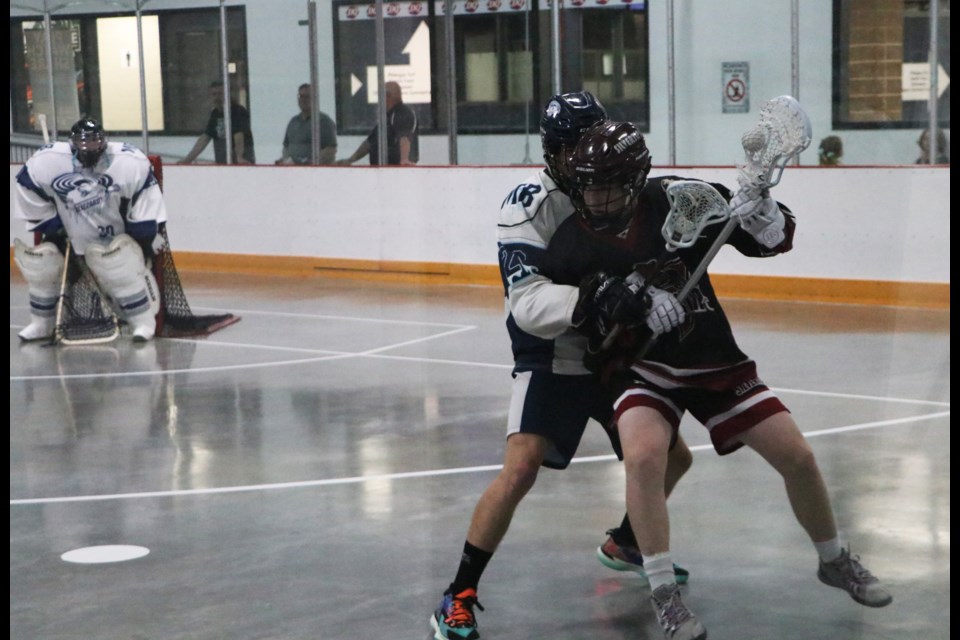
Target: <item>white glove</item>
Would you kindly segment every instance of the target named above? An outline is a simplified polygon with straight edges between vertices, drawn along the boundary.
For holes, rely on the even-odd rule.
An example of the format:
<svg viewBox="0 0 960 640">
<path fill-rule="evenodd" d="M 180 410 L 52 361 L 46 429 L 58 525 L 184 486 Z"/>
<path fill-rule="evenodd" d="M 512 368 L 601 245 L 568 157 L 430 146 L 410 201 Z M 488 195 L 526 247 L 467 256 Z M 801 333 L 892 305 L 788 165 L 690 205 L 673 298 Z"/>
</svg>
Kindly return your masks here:
<svg viewBox="0 0 960 640">
<path fill-rule="evenodd" d="M 764 247 L 771 249 L 783 242 L 786 237 L 785 230 L 785 217 L 776 202 L 762 191 L 757 185 L 741 180 L 741 188 L 730 201 L 731 214 L 739 219 L 740 226 L 754 237 Z"/>
<path fill-rule="evenodd" d="M 655 336 L 665 333 L 681 325 L 685 319 L 685 310 L 675 296 L 667 291 L 650 286 L 645 290 L 648 297 L 650 309 L 646 317 L 646 324 Z"/>
</svg>

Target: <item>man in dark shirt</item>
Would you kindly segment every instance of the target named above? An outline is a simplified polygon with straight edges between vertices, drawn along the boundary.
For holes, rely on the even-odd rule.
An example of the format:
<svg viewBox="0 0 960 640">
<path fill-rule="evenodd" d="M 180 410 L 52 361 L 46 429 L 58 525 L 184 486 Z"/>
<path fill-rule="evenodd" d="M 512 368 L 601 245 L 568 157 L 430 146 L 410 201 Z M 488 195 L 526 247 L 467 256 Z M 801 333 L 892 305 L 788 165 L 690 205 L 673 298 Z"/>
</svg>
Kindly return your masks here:
<svg viewBox="0 0 960 640">
<path fill-rule="evenodd" d="M 292 117 L 287 126 L 284 138 L 282 156 L 274 164 L 311 164 L 313 151 L 312 95 L 311 84 L 305 83 L 298 88 L 298 104 L 301 112 Z M 326 113 L 315 111 L 319 115 L 320 133 L 320 152 L 317 164 L 330 164 L 334 162 L 337 148 L 336 127 L 334 122 Z"/>
<path fill-rule="evenodd" d="M 198 157 L 212 140 L 214 144 L 215 163 L 226 164 L 226 128 L 223 107 L 223 84 L 218 81 L 213 81 L 210 88 L 213 105 L 206 127 L 189 153 L 177 164 L 190 164 Z M 249 113 L 241 104 L 231 101 L 230 110 L 231 127 L 233 132 L 233 162 L 237 164 L 255 164 L 254 146 Z"/>
<path fill-rule="evenodd" d="M 386 165 L 415 165 L 419 159 L 418 124 L 416 115 L 412 108 L 403 103 L 400 85 L 396 82 L 385 82 L 385 95 L 387 111 L 387 152 Z M 377 125 L 349 158 L 339 160 L 337 164 L 351 164 L 369 154 L 371 165 L 379 165 L 379 131 Z"/>
</svg>

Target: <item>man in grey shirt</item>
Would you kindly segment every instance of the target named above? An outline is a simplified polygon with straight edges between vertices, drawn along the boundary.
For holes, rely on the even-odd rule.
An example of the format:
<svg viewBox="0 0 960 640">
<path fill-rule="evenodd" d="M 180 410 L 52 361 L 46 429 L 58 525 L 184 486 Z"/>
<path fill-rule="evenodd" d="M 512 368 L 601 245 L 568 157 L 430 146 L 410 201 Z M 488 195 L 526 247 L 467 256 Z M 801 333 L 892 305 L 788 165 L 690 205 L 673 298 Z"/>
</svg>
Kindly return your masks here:
<svg viewBox="0 0 960 640">
<path fill-rule="evenodd" d="M 274 164 L 312 164 L 312 123 L 311 119 L 312 105 L 310 84 L 304 83 L 298 89 L 298 104 L 300 108 L 300 113 L 291 118 L 287 126 L 283 142 L 282 157 Z M 334 122 L 327 114 L 318 111 L 320 122 L 320 147 L 319 164 L 333 164 L 337 150 L 336 127 Z"/>
</svg>

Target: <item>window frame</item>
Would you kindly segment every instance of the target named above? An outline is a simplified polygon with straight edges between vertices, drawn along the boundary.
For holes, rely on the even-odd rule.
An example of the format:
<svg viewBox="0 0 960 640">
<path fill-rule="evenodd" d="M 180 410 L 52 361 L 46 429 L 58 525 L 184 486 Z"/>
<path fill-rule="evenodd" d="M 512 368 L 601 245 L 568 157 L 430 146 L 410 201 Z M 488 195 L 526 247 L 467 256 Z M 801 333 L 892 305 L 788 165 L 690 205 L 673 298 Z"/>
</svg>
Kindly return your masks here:
<svg viewBox="0 0 960 640">
<path fill-rule="evenodd" d="M 96 47 L 97 20 L 103 18 L 136 17 L 136 11 L 116 11 L 69 14 L 51 16 L 51 23 L 65 22 L 78 24 L 82 39 L 80 65 L 86 95 L 78 98 L 80 114 L 95 117 L 102 113 L 100 90 L 99 68 Z M 196 16 L 203 13 L 212 14 L 216 17 L 215 23 L 219 25 L 219 8 L 202 7 L 194 8 L 141 12 L 141 16 L 157 16 L 160 35 L 160 61 L 165 128 L 149 130 L 150 137 L 196 136 L 203 133 L 211 106 L 207 105 L 210 79 L 204 79 L 202 93 L 204 100 L 204 117 L 196 127 L 174 128 L 169 125 L 171 108 L 171 87 L 176 83 L 171 80 L 173 72 L 165 38 L 169 23 L 166 19 L 172 16 Z M 45 21 L 42 15 L 10 16 L 11 107 L 14 124 L 14 133 L 31 135 L 37 132 L 29 127 L 30 101 L 28 97 L 30 82 L 26 64 L 26 54 L 14 43 L 23 42 L 24 23 Z M 239 87 L 249 87 L 249 75 L 246 8 L 242 5 L 226 7 L 229 35 L 239 30 L 243 40 L 238 46 L 242 53 Z M 134 136 L 142 133 L 142 129 L 110 129 L 107 123 L 103 123 L 107 134 L 118 136 Z M 67 131 L 72 123 L 59 122 L 59 131 Z M 215 42 L 217 64 L 219 68 L 220 48 L 219 41 Z M 231 19 L 239 20 L 239 27 L 233 30 L 229 25 Z M 14 94 L 15 89 L 24 91 L 22 99 Z M 249 110 L 249 105 L 241 102 Z"/>
</svg>

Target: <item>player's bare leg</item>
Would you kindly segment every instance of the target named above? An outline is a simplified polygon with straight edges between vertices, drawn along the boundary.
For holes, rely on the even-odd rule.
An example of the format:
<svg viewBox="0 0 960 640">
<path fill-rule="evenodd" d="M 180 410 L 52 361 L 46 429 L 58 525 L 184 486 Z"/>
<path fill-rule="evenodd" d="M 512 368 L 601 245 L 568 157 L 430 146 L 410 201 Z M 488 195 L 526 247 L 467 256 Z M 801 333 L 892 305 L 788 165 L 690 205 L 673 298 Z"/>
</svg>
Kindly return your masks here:
<svg viewBox="0 0 960 640">
<path fill-rule="evenodd" d="M 626 471 L 627 510 L 642 554 L 645 568 L 652 590 L 650 600 L 666 638 L 673 640 L 702 640 L 707 636 L 703 626 L 682 602 L 670 554 L 670 526 L 666 500 L 665 482 L 669 447 L 672 436 L 672 427 L 658 411 L 645 407 L 633 407 L 623 413 L 618 421 Z"/>
<path fill-rule="evenodd" d="M 892 603 L 892 595 L 880 585 L 880 581 L 861 565 L 858 556 L 852 556 L 840 539 L 826 486 L 812 450 L 789 413 L 782 412 L 766 419 L 741 436 L 742 441 L 757 452 L 780 473 L 784 480 L 789 501 L 797 519 L 809 535 L 820 556 L 819 579 L 824 583 L 847 591 L 855 601 L 870 607 L 882 607 Z"/>
<path fill-rule="evenodd" d="M 597 558 L 604 566 L 617 571 L 631 571 L 646 579 L 643 560 L 631 527 L 629 517 L 625 517 L 620 526 L 606 531 L 608 537 L 597 549 Z M 692 453 L 683 438 L 678 434 L 676 445 L 668 452 L 664 485 L 665 496 L 669 498 L 674 488 L 693 463 Z M 675 564 L 674 566 L 675 578 L 678 584 L 688 583 L 690 573 L 687 569 Z"/>
<path fill-rule="evenodd" d="M 461 562 L 455 580 L 446 591 L 440 604 L 430 619 L 435 638 L 441 640 L 478 640 L 479 634 L 473 608 L 483 609 L 478 600 L 477 585 L 488 562 L 509 528 L 515 509 L 534 484 L 550 443 L 540 435 L 517 432 L 507 438 L 503 467 L 481 496 L 475 508 L 468 531 Z"/>
<path fill-rule="evenodd" d="M 475 508 L 467 535 L 467 539 L 471 544 L 493 553 L 506 533 L 518 504 L 534 485 L 549 442 L 541 436 L 527 433 L 514 433 L 507 438 L 503 468 L 482 495 Z"/>
</svg>

